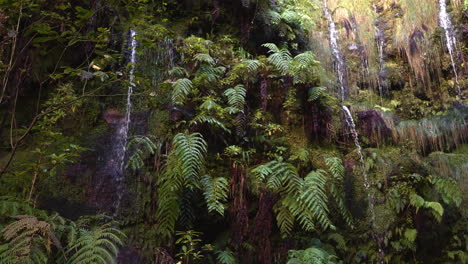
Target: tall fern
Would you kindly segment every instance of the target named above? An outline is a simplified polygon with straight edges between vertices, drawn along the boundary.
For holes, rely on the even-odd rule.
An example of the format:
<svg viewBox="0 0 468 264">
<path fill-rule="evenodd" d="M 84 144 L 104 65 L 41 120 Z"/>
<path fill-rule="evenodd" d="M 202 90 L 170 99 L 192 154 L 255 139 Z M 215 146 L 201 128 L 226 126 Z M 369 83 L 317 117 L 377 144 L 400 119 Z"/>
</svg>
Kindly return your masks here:
<svg viewBox="0 0 468 264">
<path fill-rule="evenodd" d="M 187 134 L 179 133 L 173 137 L 173 148 L 168 158 L 167 164 L 163 173 L 158 180 L 158 207 L 157 211 L 158 233 L 165 237 L 170 237 L 173 233 L 175 224 L 179 216 L 180 210 L 179 206 L 183 188 L 188 188 L 192 190 L 200 188 L 200 173 L 204 167 L 205 157 L 207 150 L 207 144 L 200 133 Z"/>
</svg>

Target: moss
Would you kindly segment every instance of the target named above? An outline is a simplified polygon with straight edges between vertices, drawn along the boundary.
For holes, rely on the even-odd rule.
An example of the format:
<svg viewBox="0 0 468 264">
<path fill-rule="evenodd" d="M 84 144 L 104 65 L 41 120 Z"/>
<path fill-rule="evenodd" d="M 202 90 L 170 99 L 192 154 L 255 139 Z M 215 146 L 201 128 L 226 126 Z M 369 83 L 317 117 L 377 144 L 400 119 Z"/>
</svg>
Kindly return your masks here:
<svg viewBox="0 0 468 264">
<path fill-rule="evenodd" d="M 374 222 L 374 230 L 376 233 L 383 234 L 389 231 L 390 231 L 390 227 L 393 226 L 396 220 L 396 216 L 394 212 L 389 208 L 385 205 L 375 205 L 374 208 L 375 221 Z"/>
</svg>

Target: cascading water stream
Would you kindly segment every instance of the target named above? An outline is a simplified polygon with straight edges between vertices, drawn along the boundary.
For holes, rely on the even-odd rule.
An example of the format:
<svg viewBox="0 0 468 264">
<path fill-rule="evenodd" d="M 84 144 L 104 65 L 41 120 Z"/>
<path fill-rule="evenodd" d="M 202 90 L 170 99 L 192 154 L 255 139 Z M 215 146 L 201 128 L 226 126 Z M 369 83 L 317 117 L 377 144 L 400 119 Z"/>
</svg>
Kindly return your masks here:
<svg viewBox="0 0 468 264">
<path fill-rule="evenodd" d="M 458 80 L 458 75 L 454 57 L 456 52 L 456 40 L 451 21 L 449 16 L 447 10 L 446 0 L 439 0 L 439 18 L 441 27 L 443 28 L 445 32 L 446 42 L 447 48 L 450 56 L 451 62 L 452 67 L 454 72 L 456 85 L 458 90 L 458 93 L 461 97 L 461 93 L 460 86 Z"/>
<path fill-rule="evenodd" d="M 131 41 L 129 46 L 131 51 L 130 58 L 130 62 L 131 66 L 129 74 L 129 84 L 127 92 L 126 107 L 126 111 L 125 116 L 123 120 L 123 124 L 119 128 L 117 133 L 120 138 L 120 149 L 117 154 L 117 160 L 118 172 L 115 176 L 116 189 L 117 193 L 117 198 L 114 205 L 115 209 L 115 215 L 117 215 L 119 210 L 123 194 L 123 186 L 122 186 L 125 174 L 125 163 L 126 151 L 128 140 L 128 134 L 130 126 L 131 120 L 131 107 L 132 109 L 131 97 L 133 93 L 134 83 L 134 77 L 136 58 L 136 49 L 137 45 L 136 36 L 136 32 L 132 29 L 130 32 L 130 37 Z"/>
<path fill-rule="evenodd" d="M 354 120 L 350 111 L 348 107 L 342 104 L 342 108 L 345 115 L 345 120 L 348 127 L 349 128 L 353 138 L 357 151 L 360 161 L 361 168 L 364 179 L 364 187 L 367 193 L 369 205 L 369 208 L 371 216 L 371 224 L 373 227 L 375 222 L 374 201 L 374 197 L 370 189 L 370 185 L 367 173 L 364 164 L 364 157 L 362 153 L 362 148 L 360 144 L 359 139 Z M 379 247 L 379 252 L 381 256 L 380 262 L 383 263 L 383 258 L 384 252 L 382 248 L 381 243 L 378 239 L 376 239 Z"/>
<path fill-rule="evenodd" d="M 346 69 L 344 60 L 338 45 L 338 35 L 336 30 L 336 26 L 333 20 L 330 10 L 329 11 L 327 0 L 324 0 L 324 12 L 325 16 L 329 23 L 330 45 L 331 49 L 336 65 L 337 74 L 340 87 L 340 96 L 342 101 L 344 101 L 347 93 L 345 77 L 346 75 Z"/>
<path fill-rule="evenodd" d="M 380 97 L 381 96 L 385 96 L 388 92 L 388 88 L 386 75 L 385 64 L 384 52 L 385 48 L 385 36 L 384 31 L 380 28 L 381 18 L 378 17 L 376 21 L 375 26 L 376 30 L 375 37 L 377 43 L 379 62 L 378 84 Z M 374 11 L 377 16 L 379 16 L 379 13 L 377 9 L 377 7 L 374 3 Z"/>
</svg>

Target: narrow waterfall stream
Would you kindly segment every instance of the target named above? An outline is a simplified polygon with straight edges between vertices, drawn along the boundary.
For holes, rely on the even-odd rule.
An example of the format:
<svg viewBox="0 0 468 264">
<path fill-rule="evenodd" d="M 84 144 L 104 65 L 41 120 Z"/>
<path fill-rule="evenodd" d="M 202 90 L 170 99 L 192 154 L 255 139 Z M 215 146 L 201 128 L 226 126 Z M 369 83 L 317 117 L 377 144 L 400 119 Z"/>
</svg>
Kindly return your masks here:
<svg viewBox="0 0 468 264">
<path fill-rule="evenodd" d="M 339 48 L 338 41 L 338 34 L 336 30 L 336 26 L 329 8 L 328 7 L 327 0 L 324 0 L 324 8 L 323 6 L 324 14 L 329 24 L 329 28 L 330 42 L 331 52 L 336 64 L 336 68 L 340 87 L 340 98 L 343 102 L 345 99 L 347 94 L 346 79 L 346 68 L 343 56 Z"/>
<path fill-rule="evenodd" d="M 362 153 L 362 149 L 361 145 L 359 141 L 359 137 L 357 132 L 355 123 L 351 113 L 348 107 L 342 104 L 342 108 L 345 116 L 345 120 L 348 127 L 351 133 L 356 147 L 360 162 L 362 172 L 364 179 L 364 187 L 367 193 L 369 208 L 371 219 L 371 226 L 374 227 L 375 221 L 374 200 L 374 196 L 370 189 L 370 185 L 367 173 L 365 168 L 364 157 Z M 379 263 L 384 263 L 383 258 L 384 252 L 382 248 L 381 241 L 375 237 L 377 244 L 379 248 L 378 250 L 381 258 Z"/>
<path fill-rule="evenodd" d="M 458 79 L 458 75 L 454 57 L 456 53 L 456 41 L 455 36 L 450 18 L 447 12 L 447 7 L 446 0 L 439 0 L 439 18 L 441 27 L 444 29 L 446 41 L 447 48 L 449 53 L 454 74 L 455 78 L 455 82 L 457 87 L 458 95 L 462 96 L 461 95 L 461 91 Z"/>
<path fill-rule="evenodd" d="M 378 10 L 377 5 L 373 4 L 374 12 L 377 16 L 377 18 L 375 22 L 375 26 L 376 30 L 375 35 L 377 46 L 379 61 L 378 85 L 379 91 L 380 96 L 384 96 L 388 95 L 387 72 L 386 74 L 384 51 L 386 46 L 385 41 L 385 34 L 381 27 L 383 22 Z"/>
<path fill-rule="evenodd" d="M 114 205 L 115 209 L 114 215 L 118 214 L 123 194 L 123 182 L 125 174 L 125 163 L 126 151 L 128 140 L 128 134 L 130 126 L 131 120 L 131 110 L 132 106 L 131 97 L 133 93 L 134 83 L 134 77 L 136 58 L 136 49 L 137 45 L 136 36 L 136 32 L 132 29 L 130 32 L 130 45 L 129 45 L 131 52 L 129 61 L 131 64 L 129 75 L 129 84 L 127 92 L 126 105 L 126 111 L 123 123 L 119 128 L 117 133 L 120 138 L 120 149 L 117 154 L 117 160 L 118 172 L 115 176 L 115 181 L 117 194 L 117 198 Z"/>
</svg>

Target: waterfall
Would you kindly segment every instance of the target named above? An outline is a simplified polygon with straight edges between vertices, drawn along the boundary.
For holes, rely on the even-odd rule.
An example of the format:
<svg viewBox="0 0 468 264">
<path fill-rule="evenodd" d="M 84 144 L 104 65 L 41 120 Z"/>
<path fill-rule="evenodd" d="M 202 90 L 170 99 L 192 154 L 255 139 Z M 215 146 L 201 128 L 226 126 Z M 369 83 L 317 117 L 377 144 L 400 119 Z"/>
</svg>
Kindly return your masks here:
<svg viewBox="0 0 468 264">
<path fill-rule="evenodd" d="M 453 29 L 453 27 L 446 9 L 447 5 L 446 4 L 446 0 L 439 0 L 439 18 L 441 27 L 444 29 L 445 33 L 446 43 L 448 51 L 450 56 L 451 62 L 452 67 L 454 72 L 456 85 L 458 90 L 458 93 L 461 97 L 461 93 L 460 86 L 458 80 L 458 75 L 456 67 L 455 62 L 454 56 L 456 51 L 456 42 L 455 35 Z"/>
<path fill-rule="evenodd" d="M 340 96 L 342 101 L 344 101 L 347 93 L 345 77 L 346 75 L 346 69 L 344 59 L 339 48 L 338 43 L 338 35 L 336 30 L 336 26 L 334 22 L 330 11 L 328 7 L 327 0 L 324 0 L 324 12 L 325 16 L 329 23 L 330 45 L 333 56 L 336 64 L 336 68 L 340 87 Z"/>
<path fill-rule="evenodd" d="M 385 64 L 384 51 L 386 46 L 385 43 L 385 36 L 384 32 L 380 27 L 383 22 L 379 16 L 379 12 L 376 5 L 374 3 L 373 8 L 374 6 L 374 10 L 375 14 L 379 17 L 376 19 L 375 26 L 376 30 L 375 37 L 377 44 L 379 63 L 378 84 L 379 92 L 380 96 L 385 96 L 388 92 L 388 88 L 386 75 Z"/>
<path fill-rule="evenodd" d="M 373 227 L 375 222 L 374 201 L 374 196 L 370 189 L 370 185 L 367 173 L 365 168 L 364 157 L 362 153 L 362 148 L 359 139 L 354 120 L 350 111 L 348 107 L 342 104 L 342 108 L 345 116 L 345 120 L 348 127 L 351 133 L 356 147 L 360 162 L 362 172 L 364 179 L 364 187 L 367 193 L 369 205 L 369 208 L 371 216 L 371 224 Z M 384 252 L 382 248 L 381 241 L 374 235 L 376 238 L 379 249 L 378 248 L 381 258 L 380 262 L 383 263 L 383 258 Z"/>
<path fill-rule="evenodd" d="M 128 134 L 131 121 L 131 106 L 132 108 L 131 98 L 135 84 L 134 83 L 134 77 L 136 58 L 136 49 L 137 45 L 136 36 L 136 32 L 132 29 L 130 32 L 130 37 L 131 41 L 129 46 L 131 51 L 130 58 L 131 67 L 129 74 L 129 85 L 127 90 L 126 107 L 126 111 L 125 116 L 122 123 L 119 127 L 117 132 L 119 139 L 120 143 L 118 152 L 116 153 L 117 159 L 118 173 L 115 174 L 115 179 L 117 195 L 117 198 L 114 205 L 115 209 L 115 214 L 117 214 L 119 210 L 123 194 L 123 186 L 122 186 L 125 174 L 125 163 L 126 151 L 128 140 Z"/>
</svg>

